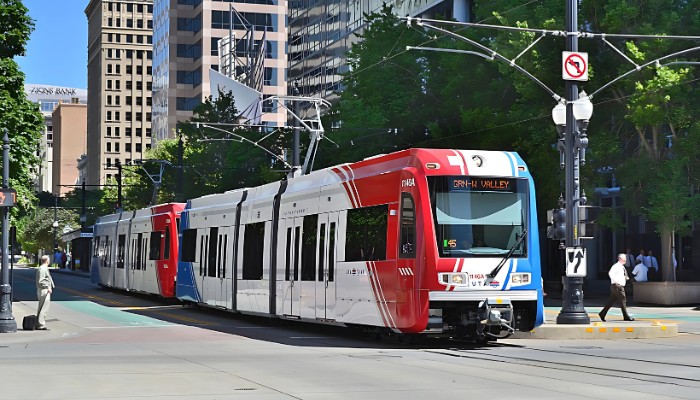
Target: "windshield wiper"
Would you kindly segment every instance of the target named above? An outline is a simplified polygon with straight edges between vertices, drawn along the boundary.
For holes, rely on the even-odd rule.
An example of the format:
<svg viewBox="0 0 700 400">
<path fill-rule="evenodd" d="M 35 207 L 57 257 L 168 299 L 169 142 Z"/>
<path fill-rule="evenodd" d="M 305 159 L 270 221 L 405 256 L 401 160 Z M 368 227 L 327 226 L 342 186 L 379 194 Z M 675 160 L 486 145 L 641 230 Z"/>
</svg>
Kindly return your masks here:
<svg viewBox="0 0 700 400">
<path fill-rule="evenodd" d="M 505 264 L 507 260 L 511 257 L 516 248 L 521 244 L 527 233 L 527 229 L 524 229 L 521 235 L 517 238 L 516 242 L 509 250 L 503 258 L 499 263 L 487 276 L 487 278 L 494 278 Z"/>
</svg>

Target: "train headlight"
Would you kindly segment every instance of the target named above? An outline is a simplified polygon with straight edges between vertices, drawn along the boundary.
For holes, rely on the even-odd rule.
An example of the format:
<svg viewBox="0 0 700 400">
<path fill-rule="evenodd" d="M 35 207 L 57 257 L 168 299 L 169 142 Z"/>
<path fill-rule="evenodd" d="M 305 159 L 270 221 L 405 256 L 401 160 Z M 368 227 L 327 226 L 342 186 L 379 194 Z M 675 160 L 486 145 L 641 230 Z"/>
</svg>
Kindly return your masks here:
<svg viewBox="0 0 700 400">
<path fill-rule="evenodd" d="M 440 279 L 442 283 L 449 285 L 463 285 L 467 283 L 467 278 L 466 274 L 460 273 L 446 273 L 441 275 Z"/>
<path fill-rule="evenodd" d="M 511 275 L 511 282 L 512 286 L 525 285 L 526 285 L 530 284 L 531 280 L 531 274 L 529 273 L 515 273 Z"/>
</svg>

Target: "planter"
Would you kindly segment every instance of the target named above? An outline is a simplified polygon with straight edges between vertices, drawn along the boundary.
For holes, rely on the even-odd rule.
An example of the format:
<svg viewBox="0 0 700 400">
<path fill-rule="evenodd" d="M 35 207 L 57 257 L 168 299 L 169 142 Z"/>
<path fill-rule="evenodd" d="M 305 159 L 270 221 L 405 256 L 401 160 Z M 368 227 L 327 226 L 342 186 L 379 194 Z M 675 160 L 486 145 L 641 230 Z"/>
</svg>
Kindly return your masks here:
<svg viewBox="0 0 700 400">
<path fill-rule="evenodd" d="M 636 302 L 663 305 L 683 305 L 700 304 L 700 282 L 634 282 L 633 300 Z"/>
</svg>

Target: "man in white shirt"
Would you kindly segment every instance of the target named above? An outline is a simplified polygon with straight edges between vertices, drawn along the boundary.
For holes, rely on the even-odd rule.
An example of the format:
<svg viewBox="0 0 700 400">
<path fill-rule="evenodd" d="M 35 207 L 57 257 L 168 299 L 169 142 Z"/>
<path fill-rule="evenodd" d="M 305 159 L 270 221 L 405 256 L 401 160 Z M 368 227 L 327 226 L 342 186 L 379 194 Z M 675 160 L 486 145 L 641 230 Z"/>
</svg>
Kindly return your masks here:
<svg viewBox="0 0 700 400">
<path fill-rule="evenodd" d="M 49 272 L 49 264 L 50 260 L 48 255 L 41 256 L 41 263 L 36 273 L 36 281 L 38 304 L 36 328 L 38 330 L 49 330 L 46 326 L 46 317 L 49 310 L 51 299 L 51 295 L 52 291 L 55 286 Z"/>
<path fill-rule="evenodd" d="M 608 274 L 611 281 L 611 291 L 609 300 L 599 314 L 600 319 L 605 322 L 605 317 L 608 311 L 615 302 L 619 300 L 622 313 L 625 321 L 635 321 L 628 313 L 626 307 L 626 296 L 624 287 L 628 279 L 624 265 L 626 262 L 626 255 L 623 253 L 619 253 L 617 262 L 612 265 Z"/>
<path fill-rule="evenodd" d="M 634 276 L 636 281 L 639 282 L 646 282 L 648 279 L 647 272 L 648 274 L 648 268 L 641 262 L 636 265 L 632 271 L 632 273 Z"/>
</svg>

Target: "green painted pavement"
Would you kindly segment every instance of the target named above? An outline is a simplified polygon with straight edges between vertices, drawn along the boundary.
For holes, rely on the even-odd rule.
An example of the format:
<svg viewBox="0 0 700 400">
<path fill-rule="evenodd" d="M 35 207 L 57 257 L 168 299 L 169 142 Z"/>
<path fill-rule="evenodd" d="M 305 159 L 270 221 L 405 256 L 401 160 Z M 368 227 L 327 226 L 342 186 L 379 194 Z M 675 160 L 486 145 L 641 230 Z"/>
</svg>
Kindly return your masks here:
<svg viewBox="0 0 700 400">
<path fill-rule="evenodd" d="M 171 326 L 174 325 L 168 322 L 153 318 L 97 304 L 90 301 L 61 301 L 57 303 L 72 310 L 102 319 L 118 325 L 127 326 L 144 326 L 148 327 Z"/>
</svg>

